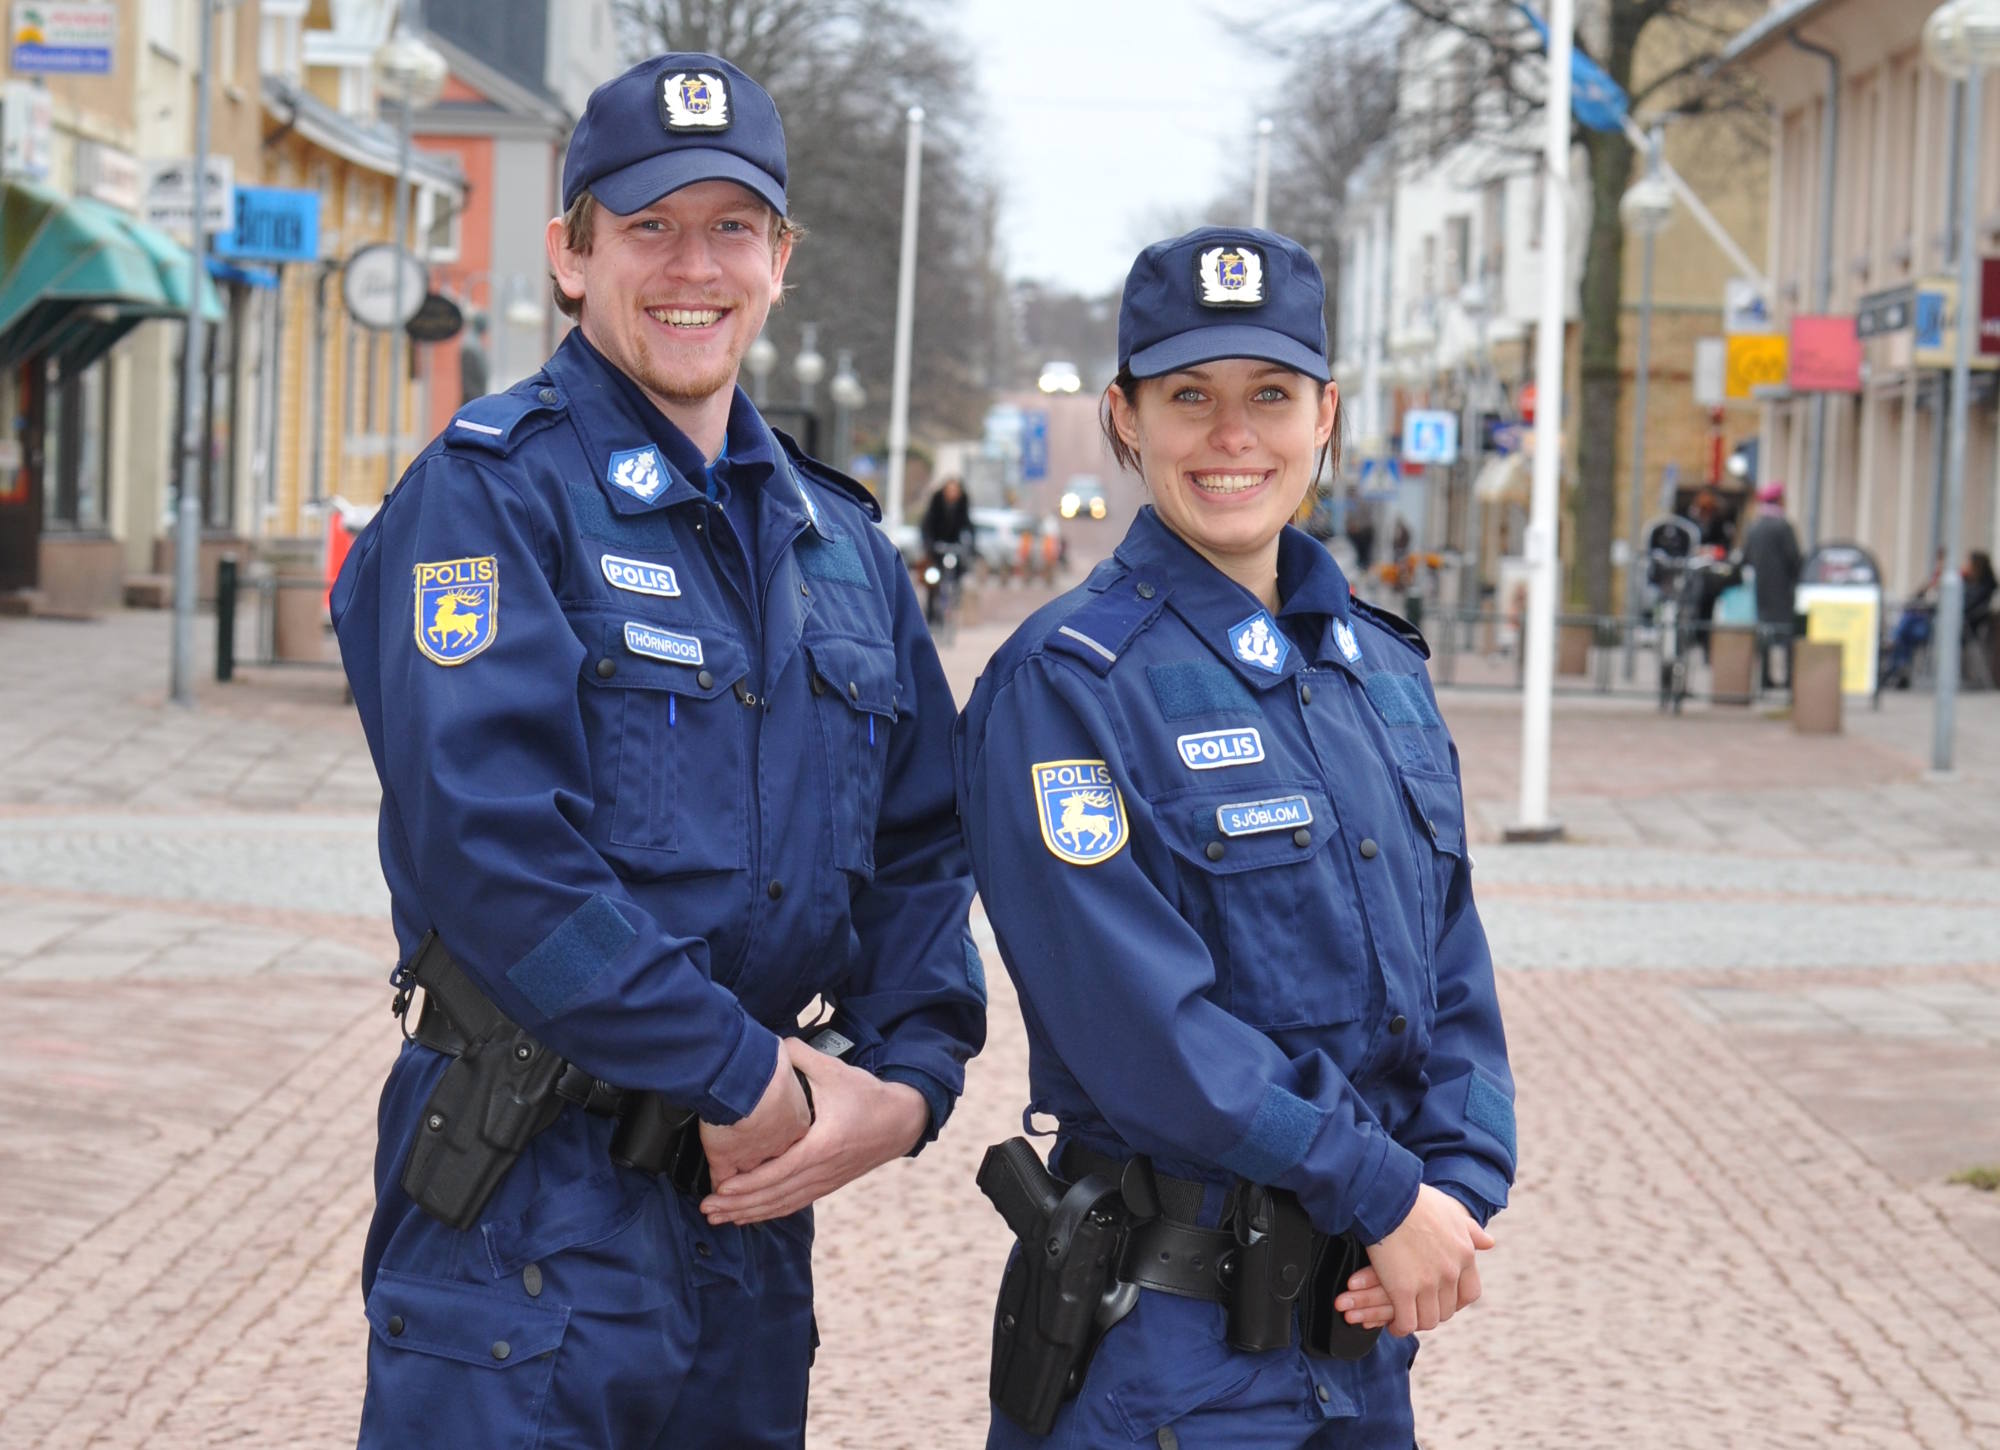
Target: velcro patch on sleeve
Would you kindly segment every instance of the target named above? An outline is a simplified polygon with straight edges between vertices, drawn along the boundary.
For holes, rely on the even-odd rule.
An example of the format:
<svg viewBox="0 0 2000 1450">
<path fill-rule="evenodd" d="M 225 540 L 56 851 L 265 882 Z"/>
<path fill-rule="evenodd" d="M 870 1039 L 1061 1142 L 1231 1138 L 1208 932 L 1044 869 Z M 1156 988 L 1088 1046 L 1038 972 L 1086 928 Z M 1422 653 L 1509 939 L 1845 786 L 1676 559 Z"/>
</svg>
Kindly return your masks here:
<svg viewBox="0 0 2000 1450">
<path fill-rule="evenodd" d="M 1320 1126 L 1320 1114 L 1311 1104 L 1276 1084 L 1269 1084 L 1245 1138 L 1218 1159 L 1221 1165 L 1251 1182 L 1269 1185 L 1303 1160 Z"/>
<path fill-rule="evenodd" d="M 963 939 L 964 963 L 968 982 L 982 1003 L 987 1002 L 987 986 L 981 955 L 971 936 L 967 934 Z"/>
<path fill-rule="evenodd" d="M 814 533 L 802 536 L 795 550 L 801 572 L 812 577 L 866 589 L 872 586 L 856 544 L 845 536 L 827 538 Z"/>
<path fill-rule="evenodd" d="M 1365 688 L 1372 704 L 1387 724 L 1393 727 L 1437 727 L 1443 724 L 1428 696 L 1415 678 L 1389 672 L 1378 671 L 1365 677 Z"/>
<path fill-rule="evenodd" d="M 1228 711 L 1255 711 L 1257 707 L 1248 690 L 1230 669 L 1216 661 L 1188 661 L 1147 666 L 1147 677 L 1164 718 L 1170 720 Z"/>
<path fill-rule="evenodd" d="M 607 897 L 595 894 L 506 972 L 509 979 L 544 1017 L 555 1017 L 584 991 L 638 935 Z"/>
<path fill-rule="evenodd" d="M 1512 1156 L 1516 1154 L 1516 1127 L 1514 1106 L 1510 1097 L 1489 1074 L 1476 1067 L 1468 1081 L 1465 1115 L 1467 1122 L 1487 1132 Z"/>
</svg>

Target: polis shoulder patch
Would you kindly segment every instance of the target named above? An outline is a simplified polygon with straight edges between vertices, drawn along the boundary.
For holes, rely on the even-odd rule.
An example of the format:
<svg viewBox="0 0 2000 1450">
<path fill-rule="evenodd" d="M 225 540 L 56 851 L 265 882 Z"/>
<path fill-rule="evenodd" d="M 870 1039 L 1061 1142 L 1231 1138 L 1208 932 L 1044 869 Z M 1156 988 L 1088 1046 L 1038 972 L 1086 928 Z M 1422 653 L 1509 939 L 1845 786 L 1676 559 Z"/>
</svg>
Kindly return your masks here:
<svg viewBox="0 0 2000 1450">
<path fill-rule="evenodd" d="M 1031 776 L 1042 837 L 1049 851 L 1060 859 L 1080 866 L 1094 866 L 1117 855 L 1127 841 L 1129 829 L 1122 797 L 1104 760 L 1062 760 L 1032 764 Z"/>
<path fill-rule="evenodd" d="M 497 636 L 497 557 L 487 556 L 416 564 L 414 568 L 415 604 L 413 626 L 417 646 L 426 657 L 441 665 L 454 666 L 465 662 L 489 647 Z"/>
</svg>

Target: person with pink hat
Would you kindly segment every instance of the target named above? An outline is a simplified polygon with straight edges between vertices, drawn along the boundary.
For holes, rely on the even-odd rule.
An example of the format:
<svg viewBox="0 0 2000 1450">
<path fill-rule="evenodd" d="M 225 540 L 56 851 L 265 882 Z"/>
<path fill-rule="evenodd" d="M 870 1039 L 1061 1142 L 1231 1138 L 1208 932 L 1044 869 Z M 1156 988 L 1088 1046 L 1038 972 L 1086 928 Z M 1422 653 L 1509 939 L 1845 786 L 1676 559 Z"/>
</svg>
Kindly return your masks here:
<svg viewBox="0 0 2000 1450">
<path fill-rule="evenodd" d="M 1802 567 L 1802 552 L 1795 532 L 1784 511 L 1784 485 L 1774 480 L 1757 489 L 1758 516 L 1751 525 L 1742 545 L 1742 562 L 1755 570 L 1755 597 L 1760 639 L 1760 665 L 1764 686 L 1790 689 L 1796 591 Z M 1783 681 L 1773 681 L 1770 666 L 1772 647 L 1780 647 L 1784 661 Z"/>
</svg>

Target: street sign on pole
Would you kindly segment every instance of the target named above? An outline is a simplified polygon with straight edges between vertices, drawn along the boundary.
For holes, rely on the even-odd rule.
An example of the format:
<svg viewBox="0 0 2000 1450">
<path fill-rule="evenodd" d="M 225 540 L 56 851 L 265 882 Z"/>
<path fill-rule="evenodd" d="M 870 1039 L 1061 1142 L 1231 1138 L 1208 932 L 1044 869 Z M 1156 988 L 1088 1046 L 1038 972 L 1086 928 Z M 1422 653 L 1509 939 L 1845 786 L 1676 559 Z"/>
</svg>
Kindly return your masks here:
<svg viewBox="0 0 2000 1450">
<path fill-rule="evenodd" d="M 1749 279 L 1732 277 L 1724 282 L 1724 328 L 1726 333 L 1768 333 L 1773 325 L 1769 304 L 1763 289 Z"/>
<path fill-rule="evenodd" d="M 1404 461 L 1422 465 L 1450 465 L 1456 461 L 1458 454 L 1458 416 L 1448 410 L 1412 410 L 1404 414 L 1401 454 Z"/>
<path fill-rule="evenodd" d="M 49 4 L 39 0 L 19 0 L 12 5 L 9 38 L 9 67 L 15 74 L 110 75 L 118 27 L 116 3 Z"/>
<path fill-rule="evenodd" d="M 1726 340 L 1725 397 L 1734 400 L 1748 400 L 1757 396 L 1760 389 L 1783 388 L 1788 375 L 1789 345 L 1787 337 L 1781 334 L 1739 334 L 1730 335 Z"/>
<path fill-rule="evenodd" d="M 1723 406 L 1726 399 L 1727 343 L 1724 338 L 1708 337 L 1696 339 L 1692 385 L 1694 401 L 1698 406 L 1712 408 Z"/>
<path fill-rule="evenodd" d="M 1048 413 L 1042 409 L 1024 411 L 1022 417 L 1021 430 L 1020 477 L 1025 482 L 1041 481 L 1048 476 L 1049 453 L 1048 442 Z"/>
<path fill-rule="evenodd" d="M 196 195 L 194 168 L 191 157 L 148 163 L 142 215 L 149 224 L 171 232 L 190 235 Z M 227 155 L 207 156 L 201 189 L 202 232 L 212 235 L 230 230 L 234 220 L 233 158 Z"/>
</svg>

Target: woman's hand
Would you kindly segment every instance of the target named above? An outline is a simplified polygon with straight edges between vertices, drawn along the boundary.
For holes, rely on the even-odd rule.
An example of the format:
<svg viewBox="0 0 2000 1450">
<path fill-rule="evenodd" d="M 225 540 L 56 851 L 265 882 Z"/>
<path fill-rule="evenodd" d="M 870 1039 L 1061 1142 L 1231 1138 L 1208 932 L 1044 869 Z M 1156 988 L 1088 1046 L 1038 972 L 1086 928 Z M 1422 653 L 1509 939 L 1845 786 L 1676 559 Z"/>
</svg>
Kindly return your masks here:
<svg viewBox="0 0 2000 1450">
<path fill-rule="evenodd" d="M 1353 1323 L 1371 1327 L 1386 1323 L 1390 1333 L 1399 1336 L 1433 1329 L 1479 1298 L 1481 1291 L 1475 1253 L 1493 1248 L 1496 1242 L 1455 1198 L 1427 1184 L 1420 1186 L 1416 1202 L 1401 1224 L 1379 1243 L 1367 1247 L 1371 1267 L 1350 1278 L 1348 1292 L 1336 1297 L 1335 1306 Z"/>
</svg>

